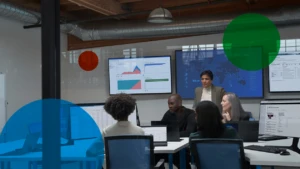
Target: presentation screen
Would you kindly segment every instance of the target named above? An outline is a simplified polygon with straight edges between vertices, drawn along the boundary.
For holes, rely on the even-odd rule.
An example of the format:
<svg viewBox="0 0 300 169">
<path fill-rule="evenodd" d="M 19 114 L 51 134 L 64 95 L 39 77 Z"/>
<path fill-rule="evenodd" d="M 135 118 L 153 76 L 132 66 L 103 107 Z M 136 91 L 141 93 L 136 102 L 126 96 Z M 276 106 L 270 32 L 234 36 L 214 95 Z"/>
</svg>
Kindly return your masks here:
<svg viewBox="0 0 300 169">
<path fill-rule="evenodd" d="M 272 92 L 300 92 L 300 52 L 298 53 L 294 53 L 288 52 L 290 53 L 279 53 L 276 58 L 269 66 L 269 91 Z"/>
<path fill-rule="evenodd" d="M 149 94 L 172 93 L 171 81 L 171 60 L 170 56 L 156 56 L 154 57 L 130 58 L 109 58 L 109 73 L 110 93 L 111 95 L 120 93 L 135 94 Z"/>
<path fill-rule="evenodd" d="M 299 111 L 300 107 L 300 103 L 298 100 L 298 103 L 277 103 L 269 104 L 271 103 L 261 104 L 260 110 L 259 129 L 259 134 L 268 135 L 273 135 L 291 137 L 300 137 L 300 132 L 297 130 L 300 126 L 300 115 Z"/>
<path fill-rule="evenodd" d="M 215 86 L 219 86 L 224 88 L 226 92 L 233 92 L 241 98 L 259 98 L 263 97 L 263 77 L 262 70 L 254 71 L 248 71 L 240 69 L 232 64 L 227 58 L 223 50 L 216 50 L 181 51 L 176 51 L 176 83 L 177 93 L 181 95 L 185 99 L 193 99 L 195 94 L 195 87 L 202 87 L 200 75 L 202 71 L 207 70 L 211 70 L 214 76 L 212 82 Z M 261 48 L 254 48 L 254 52 L 261 55 Z"/>
</svg>

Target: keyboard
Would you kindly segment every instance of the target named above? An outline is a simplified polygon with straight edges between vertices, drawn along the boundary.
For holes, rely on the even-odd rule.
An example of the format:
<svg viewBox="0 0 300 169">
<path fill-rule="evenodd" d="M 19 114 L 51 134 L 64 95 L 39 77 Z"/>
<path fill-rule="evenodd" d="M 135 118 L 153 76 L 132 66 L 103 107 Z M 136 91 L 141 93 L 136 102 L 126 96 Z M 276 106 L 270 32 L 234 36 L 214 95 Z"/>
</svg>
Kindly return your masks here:
<svg viewBox="0 0 300 169">
<path fill-rule="evenodd" d="M 289 137 L 279 136 L 259 136 L 258 140 L 265 141 L 279 140 L 283 139 L 287 139 Z"/>
<path fill-rule="evenodd" d="M 265 152 L 267 153 L 271 153 L 278 154 L 284 150 L 286 150 L 286 149 L 274 147 L 267 146 L 253 145 L 248 145 L 250 146 L 245 146 L 244 149 L 252 150 L 257 151 Z"/>
</svg>

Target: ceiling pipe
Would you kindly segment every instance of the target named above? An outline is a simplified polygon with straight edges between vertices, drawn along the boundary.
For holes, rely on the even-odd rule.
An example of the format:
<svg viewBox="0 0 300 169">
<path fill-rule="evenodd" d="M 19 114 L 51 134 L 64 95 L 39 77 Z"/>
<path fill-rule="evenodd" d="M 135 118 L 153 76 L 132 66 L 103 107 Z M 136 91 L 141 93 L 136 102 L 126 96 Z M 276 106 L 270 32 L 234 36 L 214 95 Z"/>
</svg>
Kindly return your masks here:
<svg viewBox="0 0 300 169">
<path fill-rule="evenodd" d="M 65 33 L 73 35 L 84 41 L 98 40 L 119 39 L 132 39 L 156 37 L 181 36 L 188 35 L 198 35 L 207 34 L 222 33 L 226 28 L 226 27 L 231 21 L 234 18 L 239 15 L 223 16 L 218 16 L 214 18 L 209 18 L 205 17 L 204 19 L 195 18 L 197 19 L 178 19 L 171 23 L 165 24 L 153 24 L 149 23 L 145 20 L 139 21 L 119 21 L 108 23 L 96 25 L 92 27 L 83 27 L 77 24 L 72 23 L 62 24 L 61 27 L 61 31 Z M 293 10 L 291 9 L 282 10 L 278 12 L 268 13 L 264 13 L 275 25 L 279 27 L 286 26 L 294 24 L 300 24 L 300 8 L 298 8 Z M 20 15 L 24 14 L 27 11 L 18 11 L 21 9 L 16 7 L 10 6 L 0 6 L 6 10 L 0 10 L 0 16 L 6 16 L 10 18 L 20 20 L 26 23 L 33 23 L 39 21 L 38 17 L 37 17 L 31 13 L 26 13 L 25 17 Z M 257 27 L 257 26 L 254 20 L 253 27 Z"/>
<path fill-rule="evenodd" d="M 0 16 L 11 19 L 16 20 L 22 23 L 27 24 L 36 24 L 40 23 L 41 19 L 40 14 L 37 13 L 32 11 L 26 10 L 25 8 L 19 7 L 16 6 L 6 2 L 0 1 Z"/>
<path fill-rule="evenodd" d="M 122 14 L 105 16 L 103 17 L 99 17 L 82 20 L 81 20 L 70 21 L 66 22 L 60 24 L 80 24 L 90 22 L 100 21 L 112 19 L 128 17 L 139 15 L 147 15 L 151 13 L 153 11 L 151 10 L 147 10 L 143 11 L 139 11 L 126 13 Z M 186 9 L 196 7 L 201 7 L 209 5 L 215 5 L 223 3 L 233 2 L 236 1 L 240 1 L 238 0 L 217 0 L 209 3 L 205 2 L 198 3 L 186 5 L 170 7 L 165 9 L 174 11 L 175 10 Z M 41 27 L 41 26 L 40 22 L 39 24 L 29 25 L 24 26 L 23 28 L 25 29 L 32 28 Z"/>
</svg>

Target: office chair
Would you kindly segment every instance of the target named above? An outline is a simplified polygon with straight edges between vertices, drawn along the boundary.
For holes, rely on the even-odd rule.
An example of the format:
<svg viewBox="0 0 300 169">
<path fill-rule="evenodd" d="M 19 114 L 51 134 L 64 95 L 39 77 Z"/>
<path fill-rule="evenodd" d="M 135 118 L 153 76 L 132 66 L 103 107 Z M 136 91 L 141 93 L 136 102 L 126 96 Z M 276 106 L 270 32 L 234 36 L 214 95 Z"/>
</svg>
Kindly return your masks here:
<svg viewBox="0 0 300 169">
<path fill-rule="evenodd" d="M 134 169 L 132 168 L 140 169 L 164 169 L 164 161 L 162 158 L 155 166 L 154 161 L 154 153 L 153 136 L 149 135 L 150 136 L 140 135 L 128 135 L 124 136 L 115 136 L 105 137 L 105 145 L 106 169 Z"/>
<path fill-rule="evenodd" d="M 253 118 L 252 112 L 248 111 L 244 111 L 249 115 L 249 121 L 255 121 L 255 118 Z"/>
<path fill-rule="evenodd" d="M 245 164 L 245 158 L 243 144 L 242 140 L 238 139 L 191 139 L 191 151 L 192 155 L 194 158 L 197 169 L 219 169 L 223 168 L 234 169 L 245 169 L 246 165 Z"/>
</svg>

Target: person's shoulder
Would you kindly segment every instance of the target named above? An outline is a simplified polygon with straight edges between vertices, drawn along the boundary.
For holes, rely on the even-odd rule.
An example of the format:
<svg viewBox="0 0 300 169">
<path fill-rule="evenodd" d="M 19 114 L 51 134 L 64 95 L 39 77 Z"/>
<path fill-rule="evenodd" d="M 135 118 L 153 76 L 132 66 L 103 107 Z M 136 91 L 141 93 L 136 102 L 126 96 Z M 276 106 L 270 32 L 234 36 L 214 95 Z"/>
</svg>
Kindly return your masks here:
<svg viewBox="0 0 300 169">
<path fill-rule="evenodd" d="M 204 88 L 202 87 L 196 87 L 195 90 L 197 92 L 202 90 Z"/>
<path fill-rule="evenodd" d="M 102 136 L 104 137 L 110 134 L 110 132 L 114 129 L 116 124 L 112 124 L 112 125 L 106 127 L 102 129 Z"/>
<path fill-rule="evenodd" d="M 143 129 L 139 126 L 136 125 L 132 123 L 130 123 L 132 128 L 133 128 L 135 133 L 134 134 L 140 135 L 138 134 L 143 135 L 145 134 L 145 133 Z"/>
<path fill-rule="evenodd" d="M 234 130 L 234 128 L 230 126 L 226 126 L 225 131 L 225 133 L 224 134 L 229 137 L 232 138 L 236 138 L 237 136 L 237 132 L 235 128 Z"/>
<path fill-rule="evenodd" d="M 195 112 L 193 109 L 187 108 L 183 106 L 185 110 L 185 112 L 187 115 L 188 116 L 192 116 L 196 113 Z"/>
<path fill-rule="evenodd" d="M 220 86 L 217 86 L 213 85 L 211 86 L 217 90 L 224 90 L 224 88 Z"/>
</svg>

